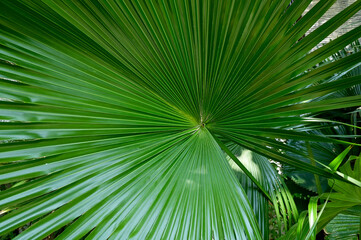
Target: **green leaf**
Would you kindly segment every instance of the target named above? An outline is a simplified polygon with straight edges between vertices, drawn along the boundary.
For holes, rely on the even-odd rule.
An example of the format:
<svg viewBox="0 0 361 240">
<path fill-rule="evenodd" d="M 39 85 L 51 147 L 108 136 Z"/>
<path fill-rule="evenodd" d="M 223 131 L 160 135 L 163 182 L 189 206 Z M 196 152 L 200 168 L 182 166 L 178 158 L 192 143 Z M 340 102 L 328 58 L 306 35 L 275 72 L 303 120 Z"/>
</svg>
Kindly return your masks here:
<svg viewBox="0 0 361 240">
<path fill-rule="evenodd" d="M 339 167 L 343 160 L 349 152 L 351 150 L 352 146 L 352 145 L 347 148 L 339 155 L 334 159 L 332 161 L 329 165 L 329 166 L 332 170 L 336 171 L 338 167 Z"/>
<path fill-rule="evenodd" d="M 14 239 L 42 239 L 65 226 L 58 239 L 117 239 L 122 238 L 149 239 L 259 239 L 265 235 L 255 216 L 255 198 L 250 202 L 229 164 L 223 151 L 240 163 L 223 145 L 231 141 L 248 151 L 322 176 L 340 178 L 340 174 L 321 164 L 315 167 L 285 153 L 292 152 L 305 156 L 302 151 L 288 146 L 279 140 L 284 138 L 343 143 L 351 145 L 347 140 L 332 140 L 329 136 L 305 135 L 302 127 L 316 128 L 326 121 L 314 118 L 319 112 L 348 107 L 359 107 L 360 96 L 321 99 L 323 95 L 358 84 L 360 79 L 355 77 L 345 81 L 329 81 L 337 74 L 345 74 L 359 64 L 360 52 L 317 67 L 323 60 L 360 37 L 359 27 L 315 51 L 309 51 L 361 9 L 361 4 L 358 0 L 307 36 L 302 37 L 336 1 L 322 0 L 304 16 L 299 18 L 311 1 L 296 1 L 290 5 L 289 1 L 256 0 L 252 1 L 126 1 L 110 0 L 74 1 L 36 1 L 2 0 L 0 7 L 0 183 L 25 182 L 0 192 L 0 209 L 12 209 L 0 218 L 0 233 L 4 234 L 26 225 L 32 225 Z M 274 186 L 280 183 L 268 164 L 258 164 L 269 181 L 276 181 L 267 184 L 247 167 L 243 169 L 274 203 L 282 216 L 297 216 L 293 203 L 285 188 Z"/>
<path fill-rule="evenodd" d="M 291 224 L 298 219 L 298 213 L 296 205 L 288 188 L 280 175 L 276 171 L 267 158 L 258 154 L 252 152 L 232 143 L 227 143 L 227 146 L 232 152 L 236 156 L 236 160 L 230 157 L 229 158 L 230 163 L 246 192 L 254 211 L 262 232 L 265 239 L 269 238 L 269 221 L 268 217 L 269 205 L 271 202 L 276 214 L 278 225 L 284 224 L 286 231 Z M 269 196 L 269 200 L 265 196 L 264 192 L 260 191 L 259 184 Z M 242 169 L 246 168 L 248 172 L 247 174 Z M 256 178 L 256 182 L 251 178 Z M 248 177 L 250 173 L 252 177 Z M 242 168 L 238 165 L 244 166 Z"/>
<path fill-rule="evenodd" d="M 340 214 L 330 221 L 330 222 L 325 228 L 325 229 L 328 234 L 328 238 L 331 240 L 344 239 L 357 240 L 357 236 L 360 232 L 360 216 L 354 216 L 342 214 Z"/>
</svg>

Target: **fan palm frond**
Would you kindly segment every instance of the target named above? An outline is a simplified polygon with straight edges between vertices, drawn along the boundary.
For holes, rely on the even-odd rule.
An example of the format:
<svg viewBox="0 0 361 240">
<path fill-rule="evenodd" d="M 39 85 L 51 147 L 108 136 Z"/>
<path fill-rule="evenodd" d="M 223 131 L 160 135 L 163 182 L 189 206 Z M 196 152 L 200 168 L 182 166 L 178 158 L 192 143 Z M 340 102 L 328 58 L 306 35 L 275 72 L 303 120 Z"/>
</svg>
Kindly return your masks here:
<svg viewBox="0 0 361 240">
<path fill-rule="evenodd" d="M 293 149 L 280 142 L 280 138 L 308 139 L 315 141 L 338 141 L 315 135 L 309 136 L 291 127 L 306 123 L 318 123 L 306 117 L 312 114 L 332 109 L 356 106 L 361 102 L 361 96 L 344 97 L 313 102 L 303 101 L 323 96 L 324 89 L 318 86 L 303 88 L 318 81 L 348 70 L 360 62 L 361 53 L 356 53 L 312 70 L 313 66 L 361 36 L 361 26 L 310 53 L 317 44 L 353 15 L 361 9 L 361 1 L 357 1 L 304 38 L 306 32 L 333 4 L 336 0 L 322 0 L 300 19 L 299 18 L 311 1 L 294 1 L 290 6 L 288 1 L 120 1 L 114 0 L 70 1 L 34 1 L 0 0 L 0 140 L 0 183 L 20 183 L 0 193 L 0 209 L 10 209 L 0 220 L 0 234 L 5 234 L 30 222 L 34 223 L 15 239 L 41 239 L 64 226 L 68 226 L 57 239 L 129 239 L 225 239 L 261 239 L 261 232 L 247 197 L 226 159 L 226 155 L 215 138 L 226 139 L 254 152 L 316 174 L 329 177 L 336 176 L 330 169 L 306 164 L 282 152 Z M 357 78 L 351 84 L 360 84 L 361 79 Z M 330 92 L 337 90 L 324 83 Z M 340 87 L 351 85 L 345 81 Z"/>
</svg>

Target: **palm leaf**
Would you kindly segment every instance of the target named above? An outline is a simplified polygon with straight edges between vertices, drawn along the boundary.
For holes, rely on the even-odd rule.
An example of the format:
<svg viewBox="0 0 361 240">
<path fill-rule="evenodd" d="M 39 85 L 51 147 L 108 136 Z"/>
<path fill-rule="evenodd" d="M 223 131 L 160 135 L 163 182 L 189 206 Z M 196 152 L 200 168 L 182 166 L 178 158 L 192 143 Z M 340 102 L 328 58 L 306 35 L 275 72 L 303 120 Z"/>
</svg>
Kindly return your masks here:
<svg viewBox="0 0 361 240">
<path fill-rule="evenodd" d="M 282 153 L 288 148 L 276 139 L 281 137 L 302 138 L 304 134 L 292 128 L 310 121 L 306 117 L 317 112 L 359 105 L 361 96 L 327 99 L 317 102 L 303 102 L 295 97 L 311 84 L 347 70 L 359 63 L 360 52 L 310 71 L 313 66 L 361 36 L 360 27 L 315 51 L 309 53 L 317 44 L 353 15 L 361 9 L 361 1 L 357 1 L 310 34 L 300 39 L 335 1 L 322 0 L 298 21 L 296 21 L 311 1 L 295 1 L 290 7 L 288 1 L 139 1 L 28 1 L 0 0 L 0 100 L 0 140 L 1 183 L 23 182 L 0 193 L 0 207 L 11 210 L 0 219 L 0 234 L 5 234 L 29 222 L 35 223 L 15 239 L 41 239 L 64 226 L 69 225 L 58 239 L 78 239 L 86 236 L 90 239 L 164 238 L 205 239 L 259 239 L 261 234 L 249 201 L 227 162 L 226 157 L 213 136 L 232 141 L 252 151 L 314 173 L 329 177 L 335 175 L 327 169 L 314 167 Z M 323 88 L 315 87 L 311 97 L 316 99 L 324 94 Z M 360 83 L 361 79 L 353 79 L 352 84 Z M 313 136 L 313 141 L 327 140 Z"/>
<path fill-rule="evenodd" d="M 278 224 L 280 229 L 283 223 L 286 231 L 297 218 L 298 220 L 298 213 L 296 205 L 290 192 L 284 181 L 271 164 L 268 159 L 263 156 L 252 152 L 230 142 L 229 147 L 237 157 L 237 162 L 234 162 L 230 157 L 229 159 L 231 167 L 235 172 L 243 187 L 252 206 L 258 223 L 263 234 L 263 239 L 268 239 L 269 235 L 269 218 L 268 220 L 269 204 L 271 203 L 275 211 Z M 257 186 L 253 180 L 245 174 L 239 166 L 239 163 L 247 169 L 261 186 L 262 187 Z M 264 193 L 260 191 L 260 187 L 266 191 L 268 197 L 266 197 Z"/>
<path fill-rule="evenodd" d="M 355 216 L 343 214 L 339 214 L 332 220 L 330 222 L 326 227 L 325 229 L 328 234 L 328 238 L 331 240 L 346 239 L 353 240 L 357 240 L 358 236 L 357 236 L 360 232 L 360 218 L 359 216 Z"/>
<path fill-rule="evenodd" d="M 352 108 L 339 109 L 322 113 L 316 117 L 320 118 L 327 116 L 333 120 L 315 129 L 310 126 L 310 130 L 302 126 L 305 131 L 311 134 L 316 134 L 320 136 L 331 137 L 336 137 L 339 139 L 346 139 L 355 143 L 359 143 L 359 129 L 358 125 L 359 119 L 357 115 L 357 107 Z M 357 64 L 354 68 L 332 77 L 314 85 L 324 90 L 325 95 L 321 97 L 311 100 L 316 102 L 325 99 L 331 99 L 339 97 L 356 96 L 361 95 L 360 84 L 356 85 L 352 84 L 353 79 L 360 78 L 361 65 Z M 289 153 L 301 161 L 308 162 L 311 157 L 328 166 L 331 160 L 336 158 L 345 148 L 344 144 L 340 144 L 340 142 L 328 142 L 322 141 L 309 144 L 304 141 L 306 138 L 299 140 L 291 140 L 286 144 L 298 149 L 302 152 L 309 152 L 307 159 L 301 155 L 297 155 Z M 315 178 L 312 174 L 294 168 L 286 165 L 283 170 L 299 185 L 311 191 L 321 193 L 326 191 L 328 187 L 328 182 L 326 178 L 320 177 L 320 186 L 317 190 Z M 346 48 L 333 55 L 328 59 L 322 62 L 321 65 L 343 58 L 349 55 L 360 51 L 361 46 L 358 40 Z M 306 100 L 307 93 L 311 92 L 313 86 L 305 89 L 298 95 Z M 347 81 L 351 87 L 342 89 L 341 85 L 345 87 L 343 83 Z M 358 148 L 356 147 L 350 151 L 354 154 L 358 154 Z M 327 84 L 322 84 L 322 82 L 327 82 Z"/>
</svg>

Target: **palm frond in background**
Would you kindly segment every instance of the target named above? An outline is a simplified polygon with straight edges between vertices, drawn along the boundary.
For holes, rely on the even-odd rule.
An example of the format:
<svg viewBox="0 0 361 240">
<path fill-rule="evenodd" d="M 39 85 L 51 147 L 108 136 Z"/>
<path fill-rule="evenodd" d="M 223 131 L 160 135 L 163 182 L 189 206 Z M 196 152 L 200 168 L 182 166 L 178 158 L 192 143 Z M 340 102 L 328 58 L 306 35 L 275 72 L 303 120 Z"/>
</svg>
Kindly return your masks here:
<svg viewBox="0 0 361 240">
<path fill-rule="evenodd" d="M 239 162 L 257 179 L 269 195 L 269 200 L 259 189 L 254 183 L 242 170 L 235 162 L 229 158 L 230 164 L 245 191 L 253 209 L 264 239 L 268 239 L 269 235 L 269 220 L 268 216 L 270 209 L 269 201 L 273 205 L 272 208 L 275 212 L 278 228 L 287 230 L 298 218 L 298 211 L 292 196 L 288 188 L 282 178 L 271 164 L 266 157 L 250 151 L 234 144 L 230 144 L 229 147 L 238 158 Z"/>
<path fill-rule="evenodd" d="M 332 121 L 324 124 L 316 128 L 310 127 L 300 126 L 300 130 L 313 134 L 328 137 L 334 137 L 341 140 L 345 140 L 358 144 L 360 143 L 360 122 L 361 116 L 358 111 L 358 106 L 355 107 L 339 109 L 324 112 L 314 116 L 317 118 L 326 118 Z M 306 152 L 309 156 L 306 158 L 300 155 L 289 153 L 301 161 L 309 163 L 311 157 L 324 164 L 327 165 L 345 149 L 344 144 L 336 142 L 314 142 L 310 143 L 302 140 L 289 140 L 286 144 L 298 149 L 302 152 Z M 311 191 L 321 193 L 326 191 L 328 187 L 328 182 L 327 178 L 319 177 L 321 190 L 317 189 L 316 178 L 311 174 L 291 166 L 286 166 L 282 169 L 296 183 L 305 188 Z M 326 82 L 341 83 L 347 79 L 359 79 L 361 71 L 361 62 L 349 70 L 314 84 L 316 86 Z M 361 85 L 357 84 L 350 87 L 333 92 L 311 100 L 316 102 L 322 100 L 342 97 L 361 96 Z M 326 60 L 320 63 L 318 67 L 331 62 L 343 58 L 360 51 L 361 45 L 360 41 L 356 41 L 330 57 Z M 355 155 L 359 154 L 359 149 L 355 147 L 349 152 Z"/>
</svg>

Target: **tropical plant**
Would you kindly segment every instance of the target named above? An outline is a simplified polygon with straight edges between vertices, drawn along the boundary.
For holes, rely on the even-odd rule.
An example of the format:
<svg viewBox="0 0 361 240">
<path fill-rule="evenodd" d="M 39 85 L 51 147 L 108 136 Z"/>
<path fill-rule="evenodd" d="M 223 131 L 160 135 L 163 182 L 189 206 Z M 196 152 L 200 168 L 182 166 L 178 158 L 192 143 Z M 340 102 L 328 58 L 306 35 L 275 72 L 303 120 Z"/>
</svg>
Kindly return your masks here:
<svg viewBox="0 0 361 240">
<path fill-rule="evenodd" d="M 324 112 L 313 117 L 322 118 L 326 118 L 332 121 L 323 124 L 317 129 L 309 129 L 302 127 L 305 133 L 320 135 L 327 137 L 335 137 L 341 140 L 346 139 L 351 142 L 360 144 L 360 122 L 361 117 L 359 108 L 355 107 L 351 108 L 345 108 Z M 295 154 L 289 153 L 301 161 L 308 162 L 314 162 L 314 158 L 325 165 L 327 165 L 336 157 L 340 154 L 345 151 L 345 146 L 343 143 L 331 142 L 311 142 L 300 140 L 288 140 L 287 144 L 304 152 L 308 152 L 308 158 Z M 329 188 L 327 178 L 317 176 L 291 166 L 284 166 L 283 171 L 288 176 L 296 183 L 310 191 L 321 194 Z M 312 100 L 313 101 L 318 101 L 321 99 L 331 99 L 339 97 L 344 97 L 357 96 L 361 95 L 361 85 L 360 84 L 334 92 Z M 361 51 L 361 45 L 360 41 L 356 41 L 332 56 L 318 65 L 322 65 L 345 57 L 351 54 Z M 331 82 L 337 80 L 354 78 L 358 78 L 361 74 L 361 62 L 347 71 L 343 72 L 323 81 Z M 360 150 L 357 146 L 351 149 L 350 155 L 358 155 Z M 321 83 L 314 83 L 317 85 Z"/>
<path fill-rule="evenodd" d="M 325 229 L 328 234 L 328 239 L 358 239 L 361 229 L 360 221 L 361 211 L 361 187 L 350 184 L 342 181 L 330 179 L 329 184 L 331 188 L 331 191 L 311 198 L 309 204 L 308 210 L 301 213 L 297 223 L 293 225 L 289 231 L 279 239 L 315 239 L 316 233 L 325 228 Z M 340 171 L 348 176 L 361 181 L 361 154 L 358 156 L 351 155 L 348 160 L 340 167 Z M 330 167 L 337 168 L 342 162 L 347 153 L 351 150 L 347 148 L 330 163 Z M 324 202 L 318 206 L 317 205 L 319 199 L 324 199 Z M 306 218 L 308 214 L 308 219 Z"/>
<path fill-rule="evenodd" d="M 265 0 L 243 1 L 123 1 L 117 0 L 65 1 L 49 0 L 39 1 L 1 0 L 0 5 L 0 100 L 0 140 L 0 183 L 12 186 L 0 192 L 0 208 L 4 213 L 0 220 L 0 234 L 6 234 L 22 226 L 32 224 L 15 239 L 41 239 L 66 226 L 56 239 L 259 239 L 267 236 L 265 227 L 258 223 L 257 198 L 265 198 L 280 206 L 287 206 L 283 214 L 297 217 L 297 213 L 288 205 L 292 200 L 281 203 L 283 187 L 275 188 L 276 183 L 263 180 L 273 179 L 267 157 L 321 176 L 342 179 L 342 174 L 322 164 L 316 167 L 284 153 L 291 152 L 307 157 L 307 154 L 283 143 L 280 139 L 301 139 L 309 141 L 347 142 L 301 131 L 301 126 L 315 127 L 325 120 L 310 117 L 319 112 L 360 105 L 361 96 L 311 100 L 340 89 L 345 89 L 361 82 L 360 76 L 311 85 L 354 67 L 360 62 L 360 52 L 318 67 L 314 66 L 361 36 L 361 26 L 316 50 L 311 52 L 316 45 L 361 9 L 361 1 L 357 1 L 308 35 L 304 36 L 313 24 L 334 4 L 335 0 L 321 0 L 305 15 L 299 18 L 312 0 L 280 1 Z M 246 164 L 239 160 L 230 146 L 236 145 L 265 157 L 259 164 L 263 179 Z M 257 187 L 250 188 L 245 192 L 227 160 L 227 155 Z M 259 195 L 250 196 L 253 191 L 261 191 Z"/>
<path fill-rule="evenodd" d="M 360 233 L 360 211 L 358 216 L 356 216 L 352 214 L 339 214 L 334 218 L 330 221 L 330 222 L 325 228 L 326 231 L 328 235 L 327 236 L 327 240 L 342 240 L 340 239 L 346 240 L 344 239 L 351 240 L 358 240 L 358 237 Z"/>
<path fill-rule="evenodd" d="M 319 224 L 320 228 L 325 227 L 327 223 L 328 223 L 338 215 L 341 214 L 361 216 L 361 188 L 338 180 L 330 180 L 330 184 L 335 192 L 327 193 L 320 196 L 324 198 L 327 194 L 330 202 L 326 207 L 324 213 L 321 218 Z M 360 156 L 354 156 L 347 161 L 341 168 L 341 171 L 349 176 L 359 180 L 361 180 L 361 153 Z M 351 159 L 357 159 L 354 161 Z"/>
<path fill-rule="evenodd" d="M 292 196 L 285 183 L 276 170 L 271 164 L 266 157 L 250 151 L 232 143 L 228 143 L 228 147 L 232 150 L 231 156 L 235 155 L 238 159 L 232 159 L 228 157 L 230 164 L 247 195 L 253 210 L 264 239 L 268 239 L 270 235 L 269 230 L 270 226 L 268 216 L 270 208 L 275 210 L 275 224 L 278 229 L 277 233 L 272 234 L 272 237 L 280 236 L 282 233 L 282 229 L 287 230 L 292 223 L 298 219 L 298 211 Z M 259 182 L 262 188 L 264 187 L 267 196 L 261 191 L 259 189 L 255 183 L 255 181 Z M 254 179 L 250 178 L 244 171 L 249 171 L 251 175 Z M 270 201 L 272 205 L 269 204 Z"/>
<path fill-rule="evenodd" d="M 316 239 L 317 225 L 320 219 L 327 204 L 327 201 L 325 202 L 319 212 L 317 210 L 317 205 L 319 198 L 320 197 L 316 196 L 311 198 L 310 199 L 308 206 L 308 210 L 301 213 L 299 218 L 296 224 L 294 224 L 288 232 L 280 238 L 277 240 L 286 240 L 290 239 L 299 240 L 310 240 L 308 239 L 314 240 Z"/>
</svg>

